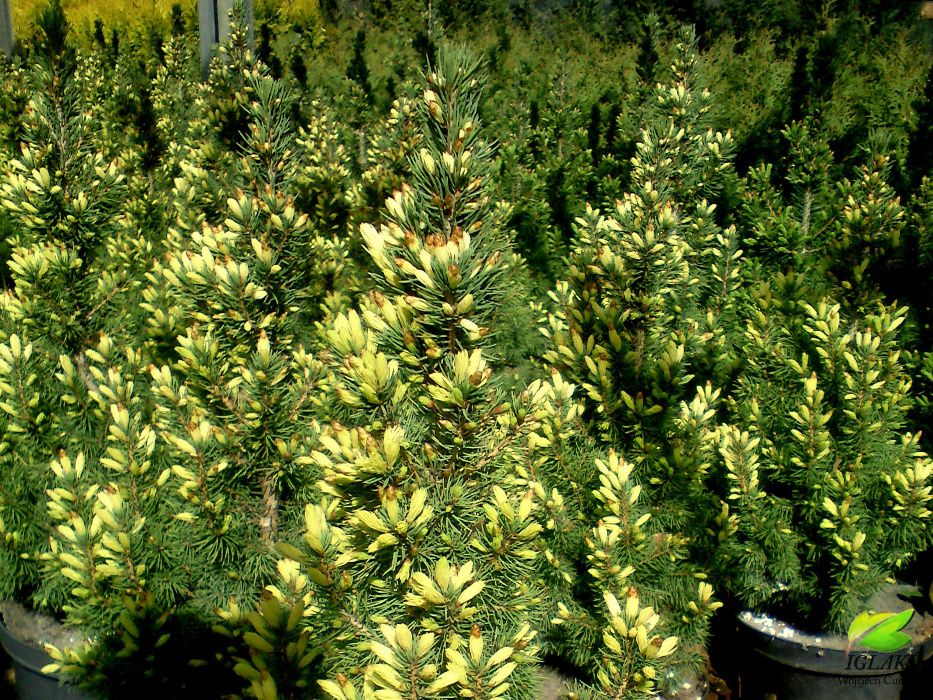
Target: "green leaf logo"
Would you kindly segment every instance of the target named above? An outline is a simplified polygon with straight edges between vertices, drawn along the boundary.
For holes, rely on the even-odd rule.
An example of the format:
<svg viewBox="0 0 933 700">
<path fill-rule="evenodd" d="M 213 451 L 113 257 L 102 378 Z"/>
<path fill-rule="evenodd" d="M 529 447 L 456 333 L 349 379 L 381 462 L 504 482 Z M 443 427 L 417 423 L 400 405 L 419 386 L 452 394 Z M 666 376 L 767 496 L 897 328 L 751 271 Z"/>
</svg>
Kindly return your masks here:
<svg viewBox="0 0 933 700">
<path fill-rule="evenodd" d="M 914 609 L 908 609 L 898 613 L 885 612 L 877 613 L 863 612 L 856 616 L 848 630 L 849 649 L 857 645 L 873 651 L 888 653 L 896 651 L 910 644 L 911 638 L 900 631 L 910 620 L 914 614 Z"/>
</svg>

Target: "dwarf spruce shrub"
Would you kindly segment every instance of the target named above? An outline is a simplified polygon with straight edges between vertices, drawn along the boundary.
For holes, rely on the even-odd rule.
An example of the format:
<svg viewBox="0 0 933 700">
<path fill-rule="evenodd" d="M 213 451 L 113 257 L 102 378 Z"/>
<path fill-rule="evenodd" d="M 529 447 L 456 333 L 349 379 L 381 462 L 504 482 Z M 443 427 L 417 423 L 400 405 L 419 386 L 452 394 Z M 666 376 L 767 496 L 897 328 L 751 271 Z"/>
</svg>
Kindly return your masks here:
<svg viewBox="0 0 933 700">
<path fill-rule="evenodd" d="M 47 549 L 48 531 L 43 511 L 45 490 L 51 484 L 47 466 L 58 448 L 94 440 L 99 427 L 79 407 L 60 403 L 62 388 L 55 375 L 72 370 L 87 379 L 85 350 L 101 335 L 131 329 L 134 316 L 127 294 L 138 287 L 148 243 L 135 237 L 132 221 L 121 213 L 126 178 L 121 158 L 106 156 L 94 139 L 94 127 L 85 111 L 81 73 L 73 67 L 64 69 L 66 51 L 57 33 L 46 41 L 50 52 L 25 76 L 31 94 L 22 118 L 22 141 L 17 154 L 9 161 L 0 191 L 0 204 L 9 220 L 10 257 L 8 265 L 13 286 L 0 297 L 0 325 L 4 346 L 4 458 L 7 462 L 1 516 L 4 532 L 4 596 L 30 600 L 42 608 L 51 597 L 53 606 L 61 603 L 62 590 L 48 591 L 39 554 Z M 122 324 L 117 320 L 123 311 L 129 311 Z"/>
<path fill-rule="evenodd" d="M 290 99 L 284 84 L 271 78 L 245 49 L 235 70 L 242 78 L 244 94 L 232 97 L 247 121 L 237 153 L 217 157 L 224 134 L 206 86 L 191 107 L 192 125 L 176 132 L 172 147 L 178 174 L 169 198 L 176 217 L 158 244 L 159 258 L 119 249 L 121 220 L 92 229 L 110 234 L 102 251 L 110 265 L 86 285 L 106 297 L 88 312 L 69 316 L 113 325 L 73 332 L 73 347 L 44 372 L 61 383 L 46 390 L 64 405 L 51 416 L 62 423 L 29 453 L 19 448 L 13 454 L 30 457 L 36 502 L 55 526 L 45 543 L 29 543 L 41 554 L 43 585 L 59 594 L 49 605 L 88 638 L 84 646 L 53 650 L 56 668 L 87 685 L 119 696 L 144 667 L 144 676 L 182 695 L 205 693 L 200 681 L 224 685 L 231 657 L 240 651 L 240 628 L 216 613 L 254 605 L 261 589 L 275 577 L 275 540 L 295 531 L 301 507 L 313 482 L 303 461 L 315 430 L 316 387 L 324 368 L 301 345 L 330 288 L 326 270 L 340 270 L 339 247 L 310 228 L 308 216 L 294 208 L 299 152 L 291 125 Z M 86 254 L 70 253 L 56 238 L 55 218 L 27 221 L 48 240 L 40 250 L 62 248 L 73 278 L 60 296 L 73 305 L 84 302 L 73 279 L 94 248 L 85 240 Z M 19 375 L 21 362 L 47 355 L 9 335 L 10 371 Z M 28 392 L 23 421 L 37 414 L 35 390 Z M 5 190 L 10 203 L 17 203 L 19 180 L 12 179 Z M 93 192 L 102 186 L 89 175 L 73 181 Z M 86 195 L 100 218 L 106 197 Z M 102 158 L 79 151 L 83 167 Z M 157 92 L 162 108 L 178 96 Z M 14 297 L 6 310 L 25 318 Z M 114 298 L 128 304 L 105 316 Z M 99 166 L 89 172 L 102 179 L 109 171 Z M 119 179 L 103 192 L 115 198 Z M 106 285 L 113 279 L 124 286 L 112 292 Z M 42 189 L 27 187 L 29 195 L 43 196 Z M 84 232 L 72 219 L 67 231 Z"/>
<path fill-rule="evenodd" d="M 718 607 L 697 563 L 707 548 L 707 528 L 719 506 L 707 483 L 712 462 L 709 448 L 723 389 L 734 373 L 731 330 L 736 316 L 741 253 L 734 227 L 724 229 L 716 222 L 715 209 L 701 194 L 728 165 L 729 135 L 702 129 L 701 121 L 709 95 L 691 88 L 696 52 L 691 34 L 683 34 L 670 85 L 657 85 L 657 96 L 663 115 L 644 129 L 633 161 L 632 188 L 608 215 L 588 207 L 575 226 L 576 239 L 566 278 L 549 294 L 554 305 L 543 331 L 550 343 L 544 359 L 577 387 L 580 427 L 611 453 L 609 461 L 595 461 L 597 467 L 573 465 L 553 477 L 563 493 L 582 492 L 578 518 L 590 528 L 579 551 L 554 543 L 554 560 L 588 561 L 587 575 L 569 579 L 568 604 L 558 612 L 557 648 L 585 669 L 600 663 L 595 686 L 608 697 L 632 684 L 647 683 L 640 692 L 650 693 L 656 680 L 626 665 L 627 672 L 614 665 L 615 644 L 601 633 L 614 617 L 606 615 L 608 597 L 640 601 L 659 613 L 661 636 L 681 637 L 676 656 L 663 661 L 668 669 L 686 662 L 699 666 L 710 613 Z M 656 679 L 661 687 L 672 682 L 665 672 Z"/>
<path fill-rule="evenodd" d="M 843 631 L 864 607 L 869 597 L 886 583 L 893 583 L 895 573 L 929 545 L 930 483 L 933 465 L 919 444 L 919 435 L 908 430 L 905 420 L 911 383 L 903 369 L 896 333 L 905 320 L 905 309 L 880 307 L 860 318 L 846 320 L 838 304 L 789 300 L 779 284 L 760 290 L 745 334 L 749 363 L 730 402 L 731 422 L 720 426 L 717 443 L 726 506 L 722 510 L 721 580 L 749 607 L 770 612 L 809 630 Z"/>
<path fill-rule="evenodd" d="M 291 689 L 309 681 L 299 672 L 314 654 L 277 651 L 290 639 L 293 650 L 307 649 L 308 639 L 323 647 L 321 690 L 331 698 L 354 697 L 375 691 L 387 697 L 454 697 L 468 691 L 476 697 L 533 697 L 538 633 L 544 626 L 535 494 L 517 473 L 537 422 L 533 412 L 503 394 L 489 350 L 496 331 L 492 324 L 509 269 L 508 243 L 488 194 L 492 150 L 482 137 L 477 112 L 482 80 L 479 64 L 459 49 L 444 48 L 425 76 L 425 88 L 417 106 L 421 140 L 411 163 L 411 179 L 387 199 L 381 225 L 363 224 L 362 236 L 377 271 L 376 288 L 360 308 L 340 314 L 322 330 L 328 348 L 330 420 L 307 463 L 319 473 L 315 494 L 305 508 L 303 534 L 295 541 L 281 543 L 280 582 L 269 590 L 275 599 L 251 614 L 256 634 L 247 639 L 254 652 L 239 668 L 259 694 L 267 670 L 279 669 L 275 682 Z"/>
</svg>

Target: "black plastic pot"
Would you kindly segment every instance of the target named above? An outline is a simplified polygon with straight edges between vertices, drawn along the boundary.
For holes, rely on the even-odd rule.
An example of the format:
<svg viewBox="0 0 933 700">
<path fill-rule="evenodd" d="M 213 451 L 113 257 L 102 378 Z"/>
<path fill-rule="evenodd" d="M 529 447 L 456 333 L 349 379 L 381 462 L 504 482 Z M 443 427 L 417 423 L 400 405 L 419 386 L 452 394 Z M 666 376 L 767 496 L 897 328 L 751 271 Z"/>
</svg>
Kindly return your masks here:
<svg viewBox="0 0 933 700">
<path fill-rule="evenodd" d="M 784 627 L 779 621 L 764 630 L 747 612 L 735 617 L 734 651 L 739 655 L 739 678 L 734 697 L 752 700 L 777 697 L 781 700 L 834 700 L 841 697 L 850 700 L 909 700 L 913 698 L 930 698 L 929 689 L 921 693 L 918 684 L 921 665 L 933 656 L 933 644 L 928 633 L 920 643 L 913 643 L 896 652 L 886 653 L 857 648 L 849 650 L 845 637 L 834 635 L 800 637 L 784 633 Z"/>
<path fill-rule="evenodd" d="M 91 700 L 91 696 L 72 686 L 63 685 L 59 676 L 52 674 L 45 674 L 40 670 L 46 665 L 52 663 L 52 659 L 43 649 L 23 641 L 12 633 L 0 619 L 0 643 L 12 659 L 14 664 L 17 694 L 20 700 Z"/>
</svg>

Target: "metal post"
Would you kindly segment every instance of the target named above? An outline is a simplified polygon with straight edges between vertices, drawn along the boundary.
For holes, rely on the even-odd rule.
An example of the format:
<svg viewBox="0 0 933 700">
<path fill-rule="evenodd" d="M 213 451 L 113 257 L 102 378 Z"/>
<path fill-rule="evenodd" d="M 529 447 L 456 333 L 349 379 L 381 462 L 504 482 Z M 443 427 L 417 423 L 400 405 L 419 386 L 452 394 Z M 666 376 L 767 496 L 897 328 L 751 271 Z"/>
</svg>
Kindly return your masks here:
<svg viewBox="0 0 933 700">
<path fill-rule="evenodd" d="M 202 74 L 206 80 L 208 74 L 211 55 L 214 46 L 223 43 L 229 35 L 230 31 L 229 12 L 238 0 L 198 0 L 198 12 L 200 32 L 200 59 Z M 254 17 L 252 0 L 241 0 L 245 17 L 250 45 L 254 44 Z"/>
<path fill-rule="evenodd" d="M 12 17 L 10 4 L 10 0 L 0 0 L 0 52 L 4 53 L 8 57 L 12 56 L 14 44 L 14 38 Z"/>
</svg>

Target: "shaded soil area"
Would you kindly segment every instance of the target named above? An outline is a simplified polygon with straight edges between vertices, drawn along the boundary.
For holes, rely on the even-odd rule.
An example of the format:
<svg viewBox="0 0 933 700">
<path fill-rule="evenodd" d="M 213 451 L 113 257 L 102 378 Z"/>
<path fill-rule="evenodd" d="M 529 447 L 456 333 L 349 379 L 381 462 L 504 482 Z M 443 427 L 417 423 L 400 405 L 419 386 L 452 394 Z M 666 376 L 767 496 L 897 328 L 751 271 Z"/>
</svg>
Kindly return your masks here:
<svg viewBox="0 0 933 700">
<path fill-rule="evenodd" d="M 0 648 L 0 698 L 4 699 L 9 698 L 11 699 L 16 697 L 14 684 L 15 678 L 10 657 Z"/>
</svg>

